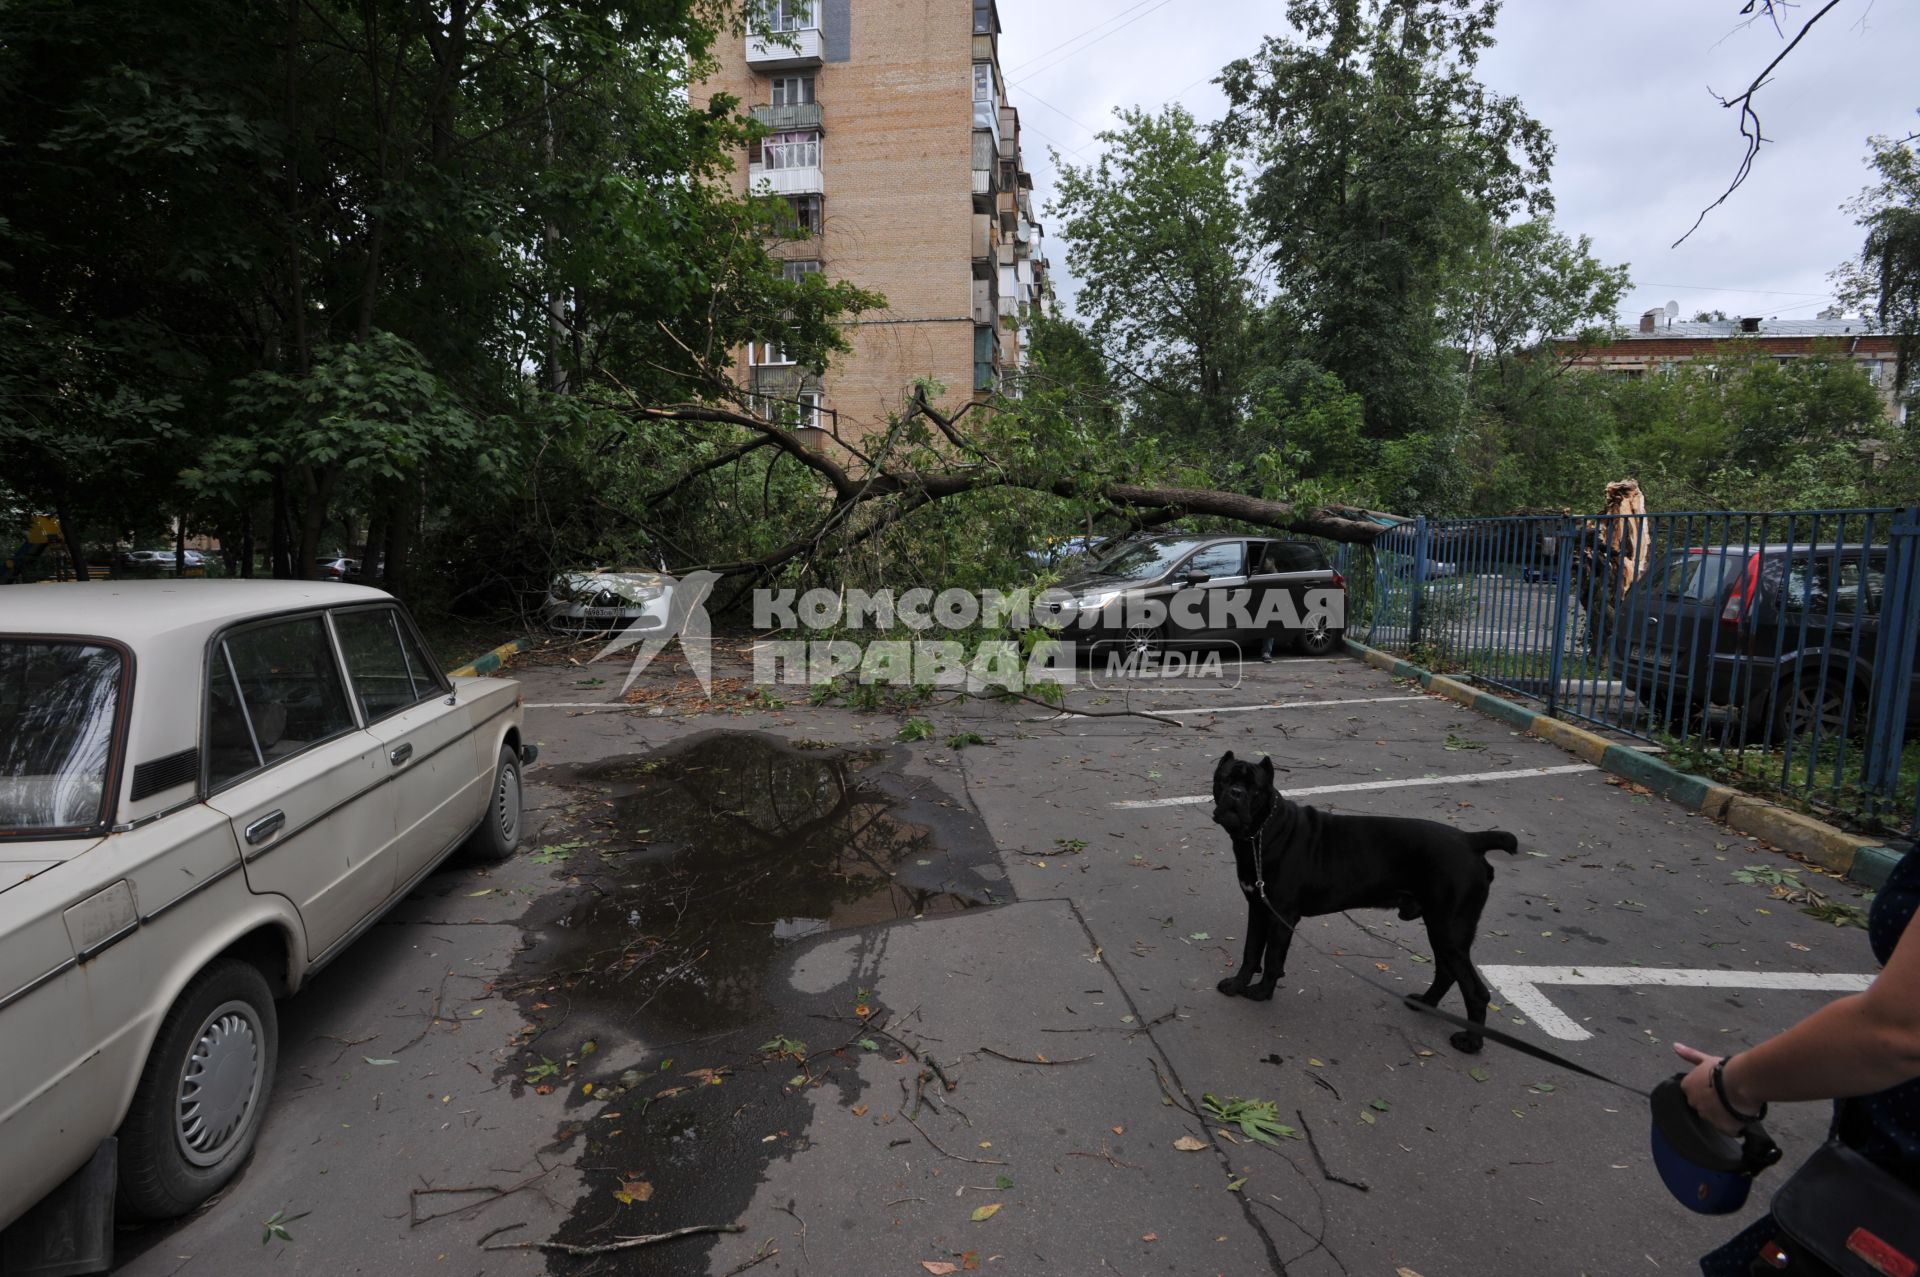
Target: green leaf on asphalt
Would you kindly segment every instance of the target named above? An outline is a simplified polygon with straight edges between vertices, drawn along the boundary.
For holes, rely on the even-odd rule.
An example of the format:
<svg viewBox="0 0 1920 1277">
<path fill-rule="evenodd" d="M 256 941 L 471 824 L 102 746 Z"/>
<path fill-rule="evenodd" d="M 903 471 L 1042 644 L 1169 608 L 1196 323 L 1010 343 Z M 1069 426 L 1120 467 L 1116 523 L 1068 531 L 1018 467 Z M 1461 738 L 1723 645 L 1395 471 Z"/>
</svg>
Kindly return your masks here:
<svg viewBox="0 0 1920 1277">
<path fill-rule="evenodd" d="M 367 1064 L 373 1066 L 389 1066 L 397 1064 L 397 1060 L 393 1059 L 384 1058 L 362 1057 Z"/>
<path fill-rule="evenodd" d="M 1390 1111 L 1388 1103 L 1380 1099 L 1374 1099 L 1369 1102 L 1369 1107 L 1377 1111 L 1382 1112 Z"/>
<path fill-rule="evenodd" d="M 1227 1191 L 1232 1192 L 1239 1192 L 1246 1182 L 1246 1177 L 1241 1177 L 1230 1180 L 1226 1186 Z"/>
<path fill-rule="evenodd" d="M 1363 1110 L 1360 1114 L 1361 1120 L 1368 1125 L 1372 1125 L 1376 1123 L 1376 1119 L 1372 1112 Z"/>
<path fill-rule="evenodd" d="M 972 1212 L 970 1218 L 972 1222 L 982 1222 L 989 1219 L 1001 1209 L 1001 1203 L 991 1203 L 977 1208 Z"/>
<path fill-rule="evenodd" d="M 1490 1075 L 1487 1069 L 1483 1067 L 1475 1067 L 1470 1070 L 1470 1076 L 1477 1082 L 1484 1082 L 1488 1081 Z"/>
<path fill-rule="evenodd" d="M 1015 1186 L 1015 1182 L 1008 1176 L 1003 1174 L 995 1176 L 995 1188 L 1005 1190 L 1011 1189 Z"/>
<path fill-rule="evenodd" d="M 1550 1083 L 1541 1082 L 1534 1084 L 1533 1089 L 1537 1091 L 1548 1093 L 1554 1092 L 1555 1086 Z"/>
<path fill-rule="evenodd" d="M 868 1038 L 859 1039 L 858 1045 L 863 1049 L 869 1051 L 879 1051 L 879 1044 L 874 1039 Z"/>
</svg>

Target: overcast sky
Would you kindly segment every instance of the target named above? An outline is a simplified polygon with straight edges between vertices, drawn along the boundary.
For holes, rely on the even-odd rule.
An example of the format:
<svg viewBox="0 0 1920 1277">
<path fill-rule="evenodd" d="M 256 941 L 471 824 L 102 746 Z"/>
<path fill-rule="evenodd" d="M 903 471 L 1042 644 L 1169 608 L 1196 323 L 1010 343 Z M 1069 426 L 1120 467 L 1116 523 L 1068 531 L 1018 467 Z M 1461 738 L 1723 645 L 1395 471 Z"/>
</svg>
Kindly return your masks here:
<svg viewBox="0 0 1920 1277">
<path fill-rule="evenodd" d="M 1832 299 L 1828 272 L 1858 251 L 1862 235 L 1840 206 L 1866 185 L 1865 140 L 1871 134 L 1903 135 L 1920 126 L 1915 56 L 1920 53 L 1920 5 L 1908 0 L 1842 0 L 1788 57 L 1756 102 L 1769 139 L 1750 178 L 1683 246 L 1668 247 L 1727 185 L 1743 151 L 1735 112 L 1721 109 L 1707 91 L 1737 94 L 1785 44 L 1766 21 L 1739 29 L 1741 0 L 1617 0 L 1600 7 L 1549 0 L 1507 0 L 1496 27 L 1497 46 L 1483 57 L 1480 76 L 1494 89 L 1517 96 L 1554 134 L 1555 223 L 1564 233 L 1589 235 L 1602 262 L 1630 264 L 1633 283 L 1621 319 L 1676 299 L 1684 319 L 1699 311 L 1811 319 Z M 1253 53 L 1263 35 L 1282 33 L 1284 5 L 1274 0 L 1000 0 L 1002 62 L 1041 204 L 1053 193 L 1051 146 L 1073 165 L 1093 160 L 1115 107 L 1180 101 L 1203 122 L 1220 117 L 1225 99 L 1210 81 L 1229 60 Z M 1048 249 L 1062 298 L 1072 298 L 1064 242 L 1053 237 Z M 1789 38 L 1822 1 L 1808 0 L 1787 13 Z"/>
</svg>

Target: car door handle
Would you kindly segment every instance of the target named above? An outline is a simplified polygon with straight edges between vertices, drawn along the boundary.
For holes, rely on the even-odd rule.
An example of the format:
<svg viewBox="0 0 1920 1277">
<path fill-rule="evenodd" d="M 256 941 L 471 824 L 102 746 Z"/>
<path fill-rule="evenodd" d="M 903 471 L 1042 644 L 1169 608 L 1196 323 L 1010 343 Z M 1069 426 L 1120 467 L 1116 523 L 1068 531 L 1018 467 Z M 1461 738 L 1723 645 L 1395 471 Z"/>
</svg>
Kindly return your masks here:
<svg viewBox="0 0 1920 1277">
<path fill-rule="evenodd" d="M 270 838 L 284 827 L 286 819 L 283 811 L 275 810 L 245 826 L 244 835 L 248 845 L 259 845 Z"/>
<path fill-rule="evenodd" d="M 407 762 L 413 754 L 413 747 L 409 742 L 398 746 L 391 750 L 389 754 L 390 763 L 394 766 L 400 766 Z"/>
</svg>

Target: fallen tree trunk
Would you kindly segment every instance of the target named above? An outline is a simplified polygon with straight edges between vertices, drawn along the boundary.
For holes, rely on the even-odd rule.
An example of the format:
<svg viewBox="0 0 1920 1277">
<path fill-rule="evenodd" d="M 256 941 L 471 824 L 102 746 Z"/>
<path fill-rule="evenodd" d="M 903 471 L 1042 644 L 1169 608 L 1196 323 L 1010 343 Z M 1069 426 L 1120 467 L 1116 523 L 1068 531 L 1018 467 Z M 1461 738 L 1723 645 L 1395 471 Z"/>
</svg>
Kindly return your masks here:
<svg viewBox="0 0 1920 1277">
<path fill-rule="evenodd" d="M 1225 490 L 1151 485 L 1004 467 L 956 429 L 959 413 L 949 417 L 934 408 L 917 392 L 902 423 L 922 416 L 963 456 L 945 459 L 936 469 L 909 465 L 891 459 L 883 445 L 875 458 L 835 438 L 864 468 L 860 472 L 780 426 L 750 413 L 710 404 L 632 405 L 633 414 L 644 419 L 738 426 L 758 436 L 701 468 L 708 469 L 770 446 L 817 474 L 834 493 L 828 509 L 809 532 L 753 559 L 700 566 L 721 576 L 764 575 L 791 561 L 825 552 L 835 536 L 834 551 L 867 541 L 918 510 L 942 499 L 995 490 L 1025 491 L 1059 498 L 1098 500 L 1117 512 L 1160 522 L 1185 515 L 1226 518 L 1263 527 L 1354 544 L 1370 544 L 1388 528 L 1366 512 L 1339 506 L 1306 508 Z"/>
</svg>

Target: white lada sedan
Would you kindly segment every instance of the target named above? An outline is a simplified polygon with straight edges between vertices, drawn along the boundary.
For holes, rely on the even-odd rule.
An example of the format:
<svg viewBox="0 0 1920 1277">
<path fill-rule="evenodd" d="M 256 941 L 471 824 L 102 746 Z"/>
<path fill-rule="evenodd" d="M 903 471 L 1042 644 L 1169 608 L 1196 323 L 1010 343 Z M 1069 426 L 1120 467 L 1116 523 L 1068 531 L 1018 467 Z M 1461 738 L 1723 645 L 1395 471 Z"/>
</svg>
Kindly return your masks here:
<svg viewBox="0 0 1920 1277">
<path fill-rule="evenodd" d="M 512 854 L 520 832 L 520 771 L 533 752 L 523 741 L 519 686 L 510 680 L 446 678 L 434 664 L 405 610 L 381 591 L 332 583 L 189 580 L 0 587 L 0 1229 L 91 1160 L 105 1138 L 117 1135 L 121 1213 L 160 1218 L 187 1212 L 232 1178 L 253 1147 L 273 1081 L 277 1042 L 276 999 L 296 990 L 458 847 L 493 860 Z"/>
</svg>

